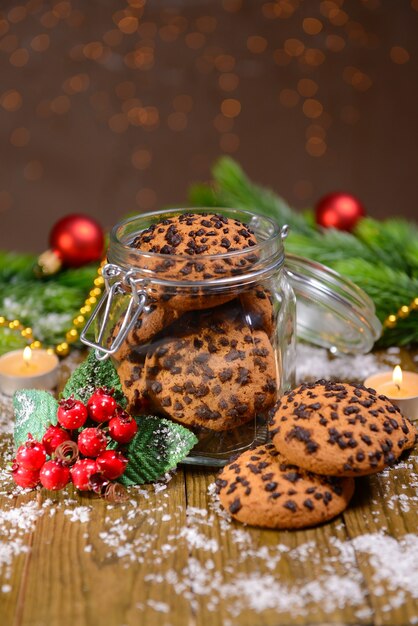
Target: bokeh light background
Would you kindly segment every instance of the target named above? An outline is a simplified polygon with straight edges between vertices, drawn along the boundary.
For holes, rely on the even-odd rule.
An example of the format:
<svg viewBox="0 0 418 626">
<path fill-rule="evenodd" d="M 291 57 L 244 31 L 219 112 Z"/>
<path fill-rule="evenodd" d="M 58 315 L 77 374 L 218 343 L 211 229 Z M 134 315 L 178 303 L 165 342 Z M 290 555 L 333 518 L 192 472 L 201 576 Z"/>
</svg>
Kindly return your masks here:
<svg viewBox="0 0 418 626">
<path fill-rule="evenodd" d="M 125 214 L 185 203 L 190 183 L 210 178 L 210 165 L 223 153 L 238 159 L 252 178 L 275 189 L 296 207 L 308 207 L 326 192 L 342 189 L 359 195 L 372 216 L 404 215 L 412 218 L 417 214 L 418 60 L 418 0 L 173 0 L 31 0 L 23 4 L 3 0 L 0 9 L 0 248 L 39 251 L 46 247 L 48 233 L 56 218 L 71 212 L 83 212 L 97 217 L 108 228 Z"/>
</svg>

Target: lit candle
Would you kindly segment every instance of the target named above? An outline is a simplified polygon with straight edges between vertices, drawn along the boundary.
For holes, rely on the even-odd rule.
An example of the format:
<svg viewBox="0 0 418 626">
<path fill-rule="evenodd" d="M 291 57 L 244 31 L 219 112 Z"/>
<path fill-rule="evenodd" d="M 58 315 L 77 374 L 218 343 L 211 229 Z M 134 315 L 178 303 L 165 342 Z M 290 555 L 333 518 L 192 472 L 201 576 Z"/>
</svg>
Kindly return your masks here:
<svg viewBox="0 0 418 626">
<path fill-rule="evenodd" d="M 402 413 L 411 420 L 418 420 L 418 374 L 413 372 L 403 372 L 398 364 L 392 372 L 382 372 L 367 378 L 364 383 L 366 387 L 374 388 L 378 393 L 386 396 L 401 409 Z"/>
<path fill-rule="evenodd" d="M 58 379 L 58 358 L 45 350 L 38 350 L 32 351 L 30 347 L 27 347 L 23 350 L 16 350 L 5 354 L 0 357 L 0 391 L 9 396 L 13 395 L 15 391 L 25 388 L 38 389 L 51 389 L 56 386 Z"/>
</svg>

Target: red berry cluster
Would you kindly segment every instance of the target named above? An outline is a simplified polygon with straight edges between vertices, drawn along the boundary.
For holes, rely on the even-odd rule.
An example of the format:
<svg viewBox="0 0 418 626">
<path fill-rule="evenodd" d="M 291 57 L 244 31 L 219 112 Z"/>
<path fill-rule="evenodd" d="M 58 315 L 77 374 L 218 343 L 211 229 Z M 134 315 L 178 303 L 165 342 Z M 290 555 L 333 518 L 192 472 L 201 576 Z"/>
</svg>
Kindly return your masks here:
<svg viewBox="0 0 418 626">
<path fill-rule="evenodd" d="M 138 431 L 136 421 L 118 405 L 113 395 L 113 390 L 99 388 L 91 396 L 86 405 L 72 397 L 60 401 L 57 414 L 58 426 L 50 426 L 42 438 L 42 442 L 38 442 L 30 435 L 25 443 L 19 447 L 12 468 L 13 479 L 17 485 L 27 488 L 33 488 L 40 484 L 48 490 L 61 490 L 71 481 L 81 491 L 91 490 L 102 493 L 109 483 L 120 477 L 124 472 L 129 461 L 119 450 L 106 450 L 108 443 L 108 437 L 120 444 L 128 444 Z"/>
</svg>

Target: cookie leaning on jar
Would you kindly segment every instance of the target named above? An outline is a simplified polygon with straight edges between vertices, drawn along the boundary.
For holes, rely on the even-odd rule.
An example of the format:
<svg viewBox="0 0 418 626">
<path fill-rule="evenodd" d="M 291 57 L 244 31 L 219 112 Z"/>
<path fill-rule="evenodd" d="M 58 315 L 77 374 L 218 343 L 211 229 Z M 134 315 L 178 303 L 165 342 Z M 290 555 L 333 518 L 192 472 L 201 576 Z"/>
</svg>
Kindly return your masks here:
<svg viewBox="0 0 418 626">
<path fill-rule="evenodd" d="M 307 470 L 321 474 L 337 476 L 362 476 L 381 471 L 386 466 L 394 463 L 404 451 L 414 446 L 418 433 L 414 426 L 389 399 L 362 385 L 321 380 L 314 383 L 304 383 L 294 390 L 285 393 L 271 412 L 269 430 L 272 440 L 278 451 L 291 462 Z"/>
</svg>

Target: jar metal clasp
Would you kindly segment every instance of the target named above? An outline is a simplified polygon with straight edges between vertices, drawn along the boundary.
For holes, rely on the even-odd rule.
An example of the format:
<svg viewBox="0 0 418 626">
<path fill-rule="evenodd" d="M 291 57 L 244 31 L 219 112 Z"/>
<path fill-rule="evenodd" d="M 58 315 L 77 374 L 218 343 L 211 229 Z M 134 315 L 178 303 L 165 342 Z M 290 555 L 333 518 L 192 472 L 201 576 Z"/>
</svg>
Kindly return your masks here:
<svg viewBox="0 0 418 626">
<path fill-rule="evenodd" d="M 90 347 L 95 349 L 95 355 L 98 360 L 104 360 L 119 350 L 129 332 L 133 329 L 146 304 L 147 296 L 145 292 L 138 288 L 134 270 L 125 271 L 116 264 L 108 264 L 103 267 L 102 273 L 105 283 L 105 292 L 96 307 L 80 335 L 81 342 Z M 120 327 L 112 342 L 108 343 L 109 337 L 104 336 L 113 304 L 118 296 L 125 296 L 129 295 L 129 302 Z M 89 329 L 96 321 L 100 324 L 96 342 L 87 337 Z"/>
</svg>

